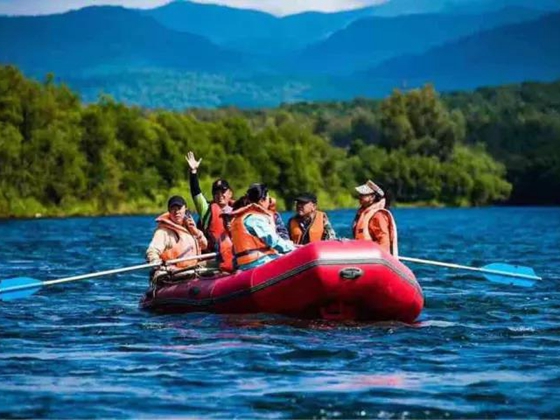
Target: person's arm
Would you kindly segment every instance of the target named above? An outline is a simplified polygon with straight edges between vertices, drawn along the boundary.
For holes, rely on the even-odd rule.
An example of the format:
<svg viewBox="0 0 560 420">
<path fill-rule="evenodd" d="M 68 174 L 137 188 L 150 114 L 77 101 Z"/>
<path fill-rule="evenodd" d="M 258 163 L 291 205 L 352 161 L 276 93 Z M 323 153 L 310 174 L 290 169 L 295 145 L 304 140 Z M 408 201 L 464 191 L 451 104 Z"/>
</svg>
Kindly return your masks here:
<svg viewBox="0 0 560 420">
<path fill-rule="evenodd" d="M 199 247 L 199 249 L 203 250 L 207 249 L 208 245 L 208 241 L 204 234 L 200 231 L 199 230 L 197 235 L 195 235 L 195 239 L 197 240 Z"/>
<path fill-rule="evenodd" d="M 332 240 L 336 239 L 336 234 L 334 230 L 331 225 L 326 213 L 324 215 L 324 220 L 323 235 L 322 240 Z"/>
<path fill-rule="evenodd" d="M 200 249 L 202 250 L 206 249 L 208 245 L 208 241 L 203 232 L 197 228 L 194 219 L 190 215 L 185 218 L 186 227 L 189 232 L 195 239 L 198 243 Z"/>
<path fill-rule="evenodd" d="M 157 229 L 154 234 L 152 240 L 149 245 L 146 252 L 146 260 L 150 263 L 163 263 L 160 256 L 164 252 L 166 248 L 167 236 L 166 232 L 162 229 Z"/>
<path fill-rule="evenodd" d="M 199 215 L 200 219 L 202 219 L 208 210 L 209 204 L 202 192 L 200 187 L 199 182 L 197 171 L 202 159 L 196 160 L 193 152 L 190 150 L 185 158 L 187 162 L 190 169 L 189 181 L 190 187 L 191 196 L 194 202 L 196 210 Z"/>
<path fill-rule="evenodd" d="M 283 239 L 288 240 L 290 239 L 288 230 L 285 225 L 281 216 L 278 212 L 274 212 L 274 215 L 276 227 L 276 231 L 279 236 Z"/>
<path fill-rule="evenodd" d="M 276 233 L 275 229 L 267 219 L 265 216 L 251 215 L 244 219 L 244 224 L 248 232 L 259 238 L 269 246 L 277 251 L 281 254 L 287 253 L 295 249 L 293 242 L 283 239 Z"/>
<path fill-rule="evenodd" d="M 371 220 L 369 224 L 370 234 L 375 238 L 377 242 L 383 250 L 390 253 L 390 222 L 387 216 L 384 212 L 377 212 Z"/>
<path fill-rule="evenodd" d="M 200 188 L 197 172 L 192 173 L 194 172 L 190 172 L 189 180 L 191 195 L 197 212 L 201 218 L 205 215 L 208 210 L 209 206 L 207 199 L 204 196 Z"/>
</svg>

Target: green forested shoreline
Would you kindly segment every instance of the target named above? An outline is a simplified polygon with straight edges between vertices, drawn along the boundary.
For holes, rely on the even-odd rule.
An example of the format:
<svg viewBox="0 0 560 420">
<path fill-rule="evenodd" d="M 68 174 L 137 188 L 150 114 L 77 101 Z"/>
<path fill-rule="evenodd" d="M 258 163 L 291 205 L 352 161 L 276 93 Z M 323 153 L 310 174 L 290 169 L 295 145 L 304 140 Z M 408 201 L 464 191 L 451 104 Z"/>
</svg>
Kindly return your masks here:
<svg viewBox="0 0 560 420">
<path fill-rule="evenodd" d="M 41 83 L 25 78 L 14 66 L 2 66 L 0 70 L 0 217 L 10 217 L 154 213 L 162 210 L 169 194 L 181 193 L 188 197 L 188 169 L 183 157 L 189 149 L 202 157 L 201 176 L 203 190 L 208 191 L 212 179 L 225 176 L 237 191 L 244 191 L 251 182 L 266 181 L 285 209 L 299 191 L 308 190 L 318 192 L 321 208 L 354 207 L 353 187 L 370 177 L 392 190 L 398 202 L 432 205 L 483 205 L 507 201 L 511 196 L 518 202 L 536 203 L 558 203 L 557 193 L 531 184 L 524 176 L 537 174 L 546 182 L 560 183 L 558 104 L 560 100 L 560 83 L 526 85 L 439 96 L 431 86 L 405 92 L 396 91 L 384 101 L 358 99 L 352 102 L 297 104 L 255 111 L 233 109 L 169 111 L 130 107 L 103 96 L 94 104 L 83 104 L 78 95 L 49 76 Z"/>
</svg>

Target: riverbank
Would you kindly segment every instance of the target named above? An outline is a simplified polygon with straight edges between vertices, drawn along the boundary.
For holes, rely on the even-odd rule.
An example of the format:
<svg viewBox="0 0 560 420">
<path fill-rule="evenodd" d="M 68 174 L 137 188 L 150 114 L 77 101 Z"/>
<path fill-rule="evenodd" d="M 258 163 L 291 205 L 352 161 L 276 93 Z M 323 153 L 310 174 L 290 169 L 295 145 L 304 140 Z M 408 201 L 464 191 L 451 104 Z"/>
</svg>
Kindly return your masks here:
<svg viewBox="0 0 560 420">
<path fill-rule="evenodd" d="M 86 205 L 75 208 L 69 211 L 65 211 L 61 209 L 44 210 L 40 212 L 32 213 L 23 213 L 15 215 L 4 215 L 0 214 L 0 220 L 22 220 L 45 219 L 59 219 L 81 217 L 93 217 L 148 216 L 157 215 L 165 211 L 165 204 L 158 206 L 151 205 L 149 206 L 145 205 L 140 209 L 131 204 L 124 204 L 120 207 L 111 211 L 83 211 L 90 207 Z M 392 208 L 408 209 L 419 208 L 467 208 L 476 206 L 451 206 L 435 202 L 408 202 L 400 203 L 398 202 L 393 204 Z M 329 212 L 350 210 L 358 208 L 358 204 L 356 199 L 355 206 L 341 207 L 333 207 L 329 206 L 325 207 L 319 206 L 321 210 Z M 197 215 L 190 197 L 188 206 L 192 213 Z M 280 206 L 279 212 L 288 212 L 293 211 L 293 207 L 289 209 L 284 206 Z"/>
</svg>

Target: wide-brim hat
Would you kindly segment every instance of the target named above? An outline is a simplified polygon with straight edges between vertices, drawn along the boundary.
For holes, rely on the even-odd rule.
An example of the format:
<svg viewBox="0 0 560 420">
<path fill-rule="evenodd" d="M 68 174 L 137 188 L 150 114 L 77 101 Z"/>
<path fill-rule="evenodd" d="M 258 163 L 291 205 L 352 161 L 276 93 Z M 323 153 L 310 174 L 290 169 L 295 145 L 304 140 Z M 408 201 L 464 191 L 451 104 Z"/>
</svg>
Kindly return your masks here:
<svg viewBox="0 0 560 420">
<path fill-rule="evenodd" d="M 371 180 L 367 180 L 367 182 L 355 188 L 359 195 L 367 195 L 376 194 L 381 197 L 384 197 L 385 194 L 383 190 L 376 184 L 372 181 Z"/>
</svg>

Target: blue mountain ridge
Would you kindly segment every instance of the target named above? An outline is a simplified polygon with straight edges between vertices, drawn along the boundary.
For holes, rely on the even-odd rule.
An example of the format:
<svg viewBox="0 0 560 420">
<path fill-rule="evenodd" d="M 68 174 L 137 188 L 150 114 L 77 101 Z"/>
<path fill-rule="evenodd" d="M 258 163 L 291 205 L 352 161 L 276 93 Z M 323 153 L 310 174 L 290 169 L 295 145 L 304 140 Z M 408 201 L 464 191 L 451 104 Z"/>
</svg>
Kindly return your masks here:
<svg viewBox="0 0 560 420">
<path fill-rule="evenodd" d="M 560 38 L 560 13 L 554 13 L 529 22 L 509 25 L 477 33 L 434 48 L 421 54 L 398 57 L 387 61 L 365 72 L 354 76 L 369 81 L 369 85 L 378 83 L 396 85 L 418 86 L 427 82 L 433 83 L 440 89 L 469 89 L 483 85 L 503 84 L 525 81 L 550 81 L 560 77 L 560 50 L 557 43 Z"/>
<path fill-rule="evenodd" d="M 244 61 L 242 54 L 228 50 L 212 43 L 199 35 L 173 31 L 161 25 L 151 18 L 143 16 L 135 11 L 119 7 L 95 6 L 62 14 L 36 17 L 0 17 L 0 62 L 17 65 L 27 72 L 33 74 L 52 72 L 62 75 L 73 75 L 98 69 L 122 69 L 151 67 L 168 68 L 196 71 L 225 71 L 238 68 Z"/>
<path fill-rule="evenodd" d="M 414 7 L 417 14 L 380 17 L 373 14 L 385 14 L 410 11 L 410 0 L 392 0 L 384 5 L 337 13 L 303 13 L 280 18 L 266 13 L 179 1 L 147 12 L 110 6 L 92 7 L 57 15 L 30 17 L 0 17 L 0 63 L 18 65 L 26 74 L 42 78 L 50 71 L 85 95 L 86 100 L 95 100 L 99 92 L 103 91 L 127 102 L 146 106 L 171 107 L 240 105 L 245 107 L 270 106 L 301 100 L 346 99 L 356 96 L 383 96 L 395 87 L 409 87 L 432 81 L 440 89 L 457 89 L 527 80 L 548 80 L 560 76 L 556 43 L 558 39 L 558 14 L 545 14 L 553 4 L 545 0 L 530 8 L 526 0 L 511 0 L 517 6 L 495 11 L 488 0 L 477 0 L 469 4 L 492 10 L 483 14 L 474 6 L 465 13 L 466 0 L 417 1 Z M 175 26 L 161 16 L 177 9 Z M 237 41 L 245 45 L 244 52 L 231 48 Z M 437 6 L 445 12 L 426 13 Z M 259 39 L 267 28 L 269 38 Z M 156 18 L 157 11 L 165 13 Z"/>
<path fill-rule="evenodd" d="M 536 10 L 520 8 L 507 8 L 496 12 L 475 15 L 423 14 L 408 15 L 393 17 L 371 17 L 359 19 L 321 42 L 316 43 L 290 58 L 293 65 L 307 73 L 314 72 L 331 74 L 350 73 L 373 66 L 389 59 L 408 54 L 424 52 L 431 48 L 459 38 L 502 25 L 521 22 L 539 17 L 545 12 Z"/>
</svg>

